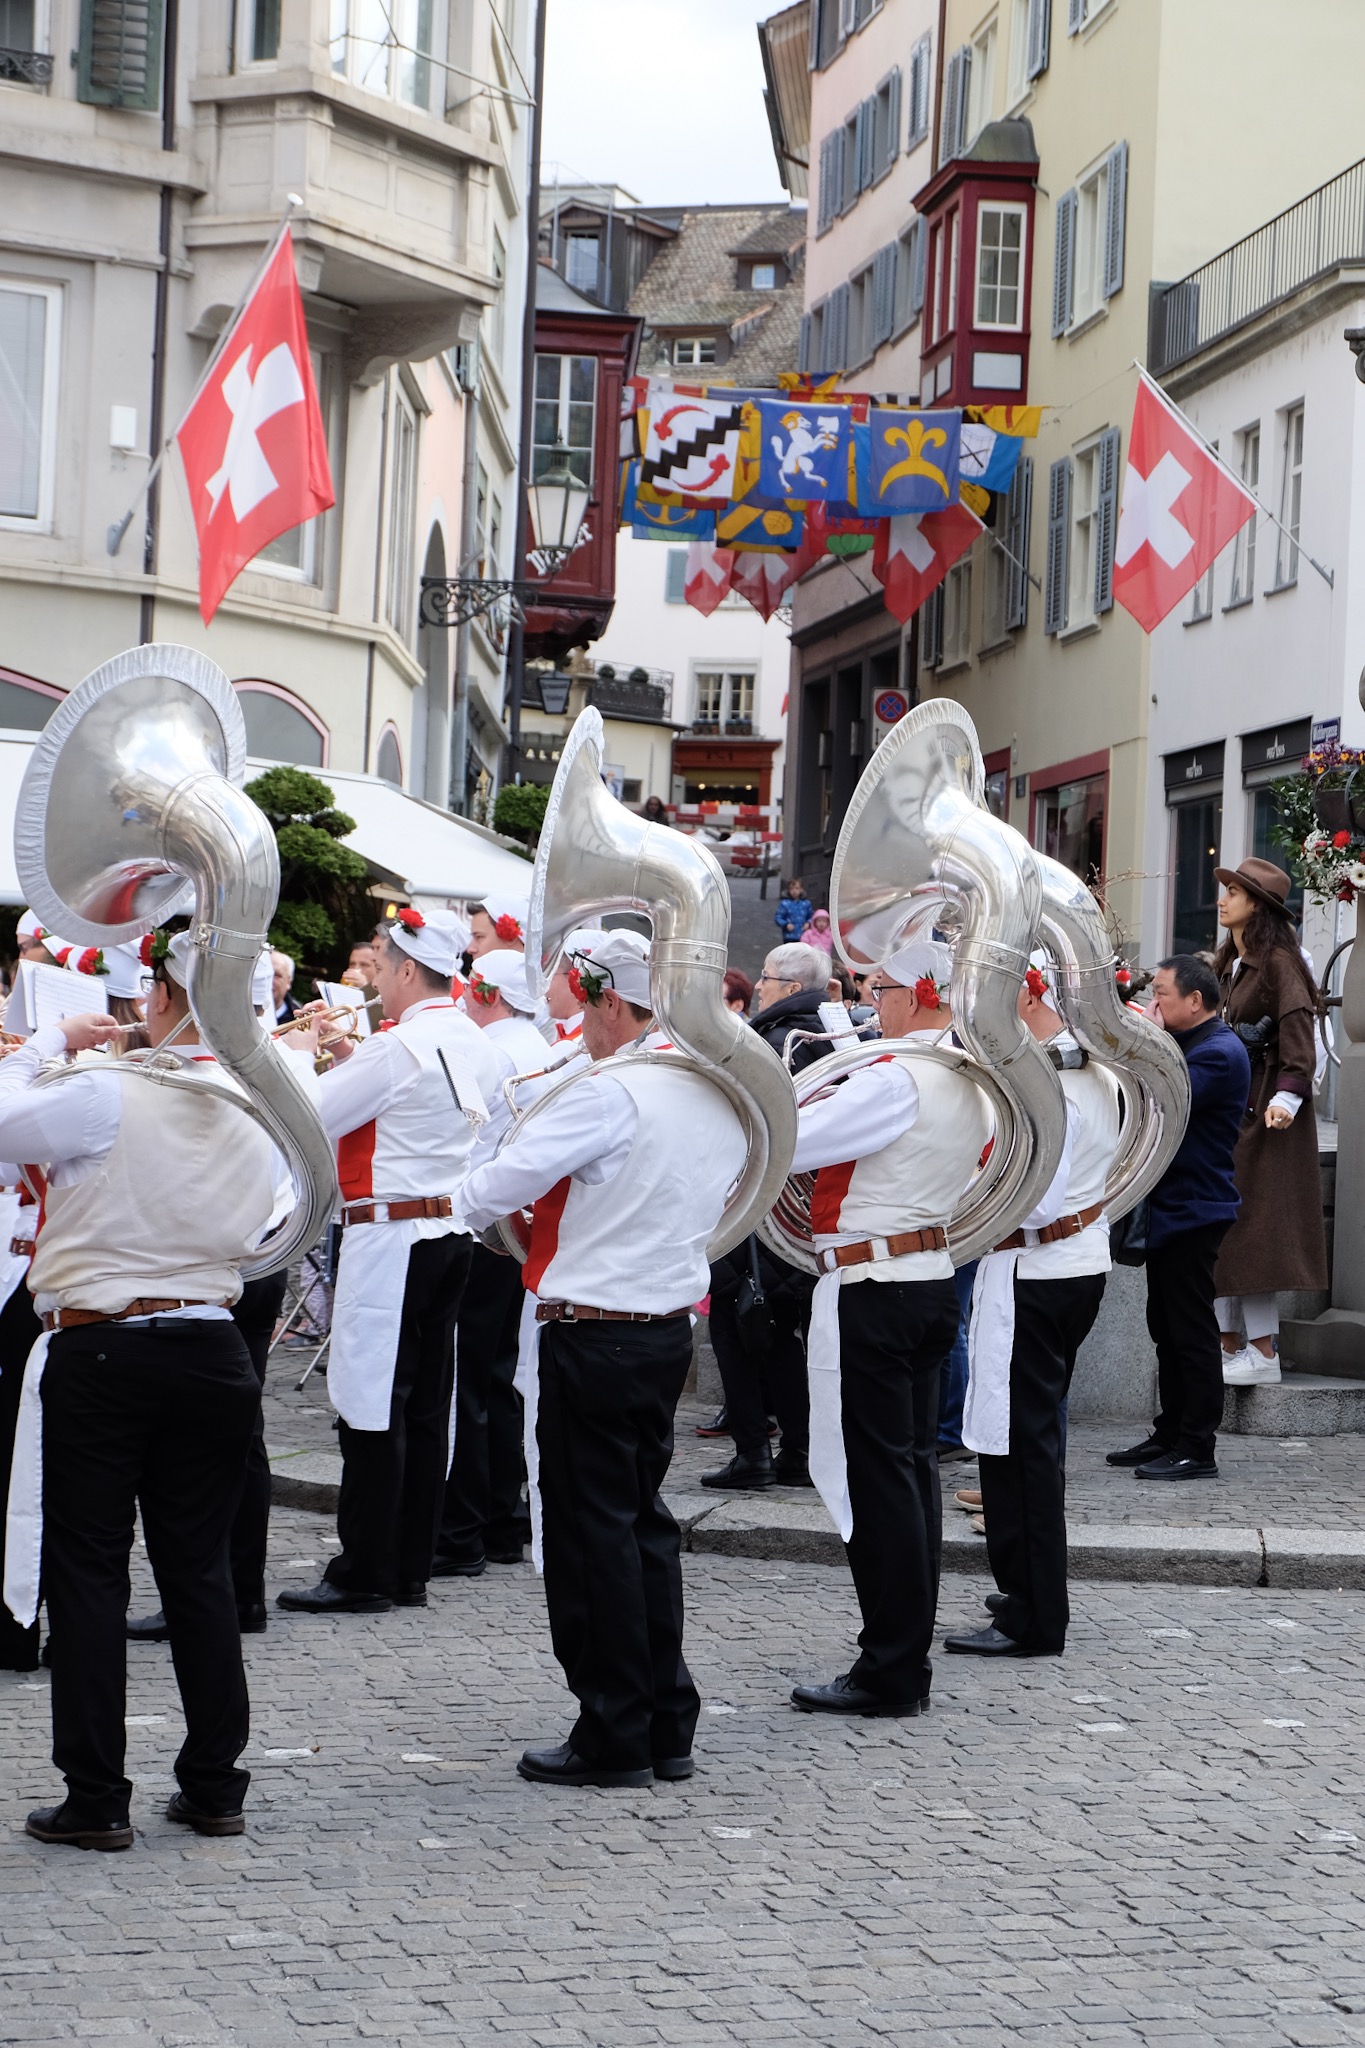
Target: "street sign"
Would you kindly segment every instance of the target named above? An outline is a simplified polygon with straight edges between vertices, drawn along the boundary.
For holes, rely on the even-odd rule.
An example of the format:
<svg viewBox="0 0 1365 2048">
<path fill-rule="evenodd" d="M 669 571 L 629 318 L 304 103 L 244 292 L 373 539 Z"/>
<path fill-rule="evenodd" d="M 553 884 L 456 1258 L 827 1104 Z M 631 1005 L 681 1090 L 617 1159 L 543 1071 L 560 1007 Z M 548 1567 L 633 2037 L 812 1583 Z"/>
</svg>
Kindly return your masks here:
<svg viewBox="0 0 1365 2048">
<path fill-rule="evenodd" d="M 1315 752 L 1326 745 L 1340 743 L 1341 721 L 1340 716 L 1313 721 L 1311 729 L 1311 751 Z"/>
</svg>

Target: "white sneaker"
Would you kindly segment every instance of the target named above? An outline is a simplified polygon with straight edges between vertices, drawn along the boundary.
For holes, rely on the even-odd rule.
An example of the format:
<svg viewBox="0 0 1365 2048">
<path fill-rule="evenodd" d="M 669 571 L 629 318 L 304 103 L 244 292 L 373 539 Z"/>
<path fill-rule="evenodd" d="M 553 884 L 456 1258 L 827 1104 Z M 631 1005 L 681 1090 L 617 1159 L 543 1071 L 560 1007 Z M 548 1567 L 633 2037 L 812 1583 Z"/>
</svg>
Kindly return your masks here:
<svg viewBox="0 0 1365 2048">
<path fill-rule="evenodd" d="M 1277 1383 L 1281 1382 L 1281 1371 L 1278 1354 L 1267 1358 L 1256 1347 L 1246 1346 L 1236 1353 L 1225 1357 L 1223 1364 L 1224 1385 L 1243 1386 Z"/>
</svg>

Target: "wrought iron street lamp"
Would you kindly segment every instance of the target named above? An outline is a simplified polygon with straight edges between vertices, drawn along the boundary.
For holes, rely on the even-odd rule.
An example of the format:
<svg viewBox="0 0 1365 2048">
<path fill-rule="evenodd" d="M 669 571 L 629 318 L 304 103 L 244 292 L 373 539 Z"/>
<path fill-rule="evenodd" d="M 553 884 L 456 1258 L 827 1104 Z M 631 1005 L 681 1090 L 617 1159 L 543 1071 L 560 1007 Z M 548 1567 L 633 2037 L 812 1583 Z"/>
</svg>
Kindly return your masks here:
<svg viewBox="0 0 1365 2048">
<path fill-rule="evenodd" d="M 589 489 L 574 472 L 570 450 L 557 441 L 545 473 L 528 487 L 528 504 L 536 545 L 528 550 L 527 559 L 543 579 L 550 580 L 562 568 L 579 544 L 590 495 Z M 422 579 L 420 617 L 430 626 L 457 626 L 501 608 L 514 620 L 524 620 L 523 607 L 543 594 L 544 582 L 521 578 L 504 579 L 455 577 Z"/>
</svg>

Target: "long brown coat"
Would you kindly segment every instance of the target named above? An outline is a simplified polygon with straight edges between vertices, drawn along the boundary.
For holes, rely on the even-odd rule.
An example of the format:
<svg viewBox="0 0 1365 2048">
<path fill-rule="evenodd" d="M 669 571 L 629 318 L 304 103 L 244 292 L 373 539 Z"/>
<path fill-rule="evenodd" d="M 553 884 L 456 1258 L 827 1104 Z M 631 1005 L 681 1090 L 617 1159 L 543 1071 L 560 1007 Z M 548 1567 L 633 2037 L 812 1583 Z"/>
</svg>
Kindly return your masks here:
<svg viewBox="0 0 1365 2048">
<path fill-rule="evenodd" d="M 1217 1295 L 1238 1295 L 1325 1288 L 1328 1284 L 1317 1132 L 1312 1097 L 1316 1053 L 1314 1012 L 1303 978 L 1284 956 L 1271 952 L 1263 963 L 1244 956 L 1239 970 L 1222 978 L 1222 1013 L 1230 1025 L 1256 1025 L 1269 1016 L 1273 1027 L 1263 1048 L 1247 1047 L 1251 1060 L 1250 1102 L 1234 1153 L 1234 1173 L 1242 1201 L 1241 1212 L 1223 1240 L 1215 1273 Z M 1292 1124 L 1285 1130 L 1268 1130 L 1263 1119 L 1273 1096 L 1282 1090 L 1304 1098 Z"/>
</svg>

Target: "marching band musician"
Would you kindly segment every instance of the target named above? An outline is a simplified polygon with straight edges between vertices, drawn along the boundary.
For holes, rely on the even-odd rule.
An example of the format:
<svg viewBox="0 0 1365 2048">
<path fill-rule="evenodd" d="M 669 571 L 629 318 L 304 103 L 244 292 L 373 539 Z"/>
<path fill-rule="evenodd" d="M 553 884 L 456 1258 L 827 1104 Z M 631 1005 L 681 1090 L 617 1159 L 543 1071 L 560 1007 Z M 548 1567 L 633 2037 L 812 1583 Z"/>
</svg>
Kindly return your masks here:
<svg viewBox="0 0 1365 2048">
<path fill-rule="evenodd" d="M 543 1034 L 551 1044 L 582 1043 L 583 1005 L 571 986 L 572 961 L 571 948 L 577 943 L 591 939 L 596 934 L 586 930 L 570 934 L 546 991 L 545 1001 L 549 1020 Z"/>
<path fill-rule="evenodd" d="M 528 1533 L 521 1497 L 523 1416 L 514 1383 L 523 1292 L 521 1267 L 513 1257 L 475 1242 L 467 1285 L 457 1321 L 454 1448 L 447 1482 L 433 1577 L 480 1576 L 488 1563 L 520 1563 Z M 523 951 L 499 948 L 476 957 L 465 990 L 467 1014 L 479 1026 L 499 1065 L 498 1087 L 480 1146 L 494 1142 L 510 1120 L 503 1085 L 514 1076 L 540 1073 L 551 1058 L 544 1039 L 531 1020 L 537 1003 L 527 987 Z M 535 1097 L 537 1082 L 518 1092 L 523 1105 Z"/>
<path fill-rule="evenodd" d="M 476 1138 L 499 1080 L 498 1065 L 482 1034 L 457 1010 L 450 991 L 463 937 L 454 919 L 404 908 L 376 948 L 374 975 L 386 1025 L 355 1048 L 349 1039 L 328 1041 L 338 1064 L 318 1080 L 315 1101 L 328 1136 L 337 1141 L 343 1220 L 328 1368 L 328 1393 L 338 1412 L 343 1469 L 337 1523 L 341 1546 L 317 1587 L 276 1595 L 281 1608 L 314 1613 L 381 1612 L 397 1605 L 426 1605 L 448 1459 L 455 1323 L 473 1248 L 460 1209 L 460 1190 Z"/>
<path fill-rule="evenodd" d="M 34 1618 L 40 1560 L 51 1629 L 53 1759 L 68 1781 L 64 1803 L 29 1815 L 28 1832 L 43 1842 L 110 1850 L 131 1847 L 130 1782 L 124 1774 L 125 1619 L 135 1499 L 166 1614 L 187 1728 L 167 1817 L 208 1835 L 240 1835 L 248 1773 L 236 1765 L 248 1738 L 249 1710 L 227 1546 L 259 1395 L 245 1345 L 229 1313 L 242 1288 L 238 1268 L 268 1223 L 272 1205 L 269 1138 L 217 1095 L 149 1085 L 96 1064 L 56 1086 L 34 1088 L 45 1060 L 107 1044 L 119 1028 L 104 1014 L 71 1017 L 37 1031 L 0 1066 L 0 1149 L 47 1164 L 43 1218 L 28 1280 L 45 1329 L 26 1366 L 9 1502 L 4 1599 L 20 1623 Z M 164 951 L 156 959 L 147 1020 L 152 1045 L 171 1049 L 192 1028 L 185 988 L 168 973 Z M 212 1077 L 217 1063 L 199 1051 L 187 1057 Z"/>
<path fill-rule="evenodd" d="M 844 1538 L 863 1622 L 859 1657 L 845 1676 L 793 1689 L 792 1702 L 803 1711 L 912 1716 L 928 1708 L 941 1546 L 941 1510 L 936 1442 L 939 1372 L 957 1334 L 959 1311 L 945 1227 L 977 1169 L 992 1128 L 987 1100 L 967 1076 L 935 1063 L 886 1055 L 801 1109 L 793 1172 L 818 1172 L 810 1209 L 814 1246 L 823 1270 L 815 1289 L 809 1338 L 811 1475 Z M 951 956 L 943 944 L 919 940 L 906 945 L 870 977 L 870 992 L 887 1039 L 948 1029 Z"/>
<path fill-rule="evenodd" d="M 593 1070 L 514 1133 L 496 1158 L 474 1169 L 465 1191 L 466 1213 L 475 1229 L 535 1203 L 527 1267 L 528 1431 L 535 1428 L 543 1509 L 545 1586 L 554 1651 L 581 1706 L 577 1722 L 563 1745 L 525 1752 L 517 1768 L 528 1780 L 569 1785 L 630 1786 L 689 1777 L 700 1701 L 682 1653 L 683 1612 L 679 1528 L 658 1496 L 673 1453 L 673 1415 L 691 1359 L 690 1306 L 708 1286 L 707 1247 L 747 1153 L 741 1123 L 722 1095 L 702 1077 L 635 1057 L 664 1043 L 652 1026 L 648 943 L 631 931 L 589 933 L 571 958 Z"/>
<path fill-rule="evenodd" d="M 1111 1072 L 1089 1060 L 1063 1026 L 1037 955 L 1019 995 L 1019 1015 L 1057 1067 L 1068 1116 L 1062 1158 L 1050 1188 L 1022 1226 L 979 1262 L 969 1335 L 969 1379 L 963 1424 L 964 1442 L 978 1453 L 988 1558 L 999 1591 L 988 1599 L 993 1621 L 981 1630 L 946 1635 L 945 1650 L 964 1654 L 1014 1656 L 1061 1654 L 1069 1621 L 1062 1412 L 1078 1350 L 1097 1318 L 1111 1264 L 1103 1195 L 1120 1137 L 1119 1088 Z"/>
</svg>

